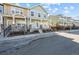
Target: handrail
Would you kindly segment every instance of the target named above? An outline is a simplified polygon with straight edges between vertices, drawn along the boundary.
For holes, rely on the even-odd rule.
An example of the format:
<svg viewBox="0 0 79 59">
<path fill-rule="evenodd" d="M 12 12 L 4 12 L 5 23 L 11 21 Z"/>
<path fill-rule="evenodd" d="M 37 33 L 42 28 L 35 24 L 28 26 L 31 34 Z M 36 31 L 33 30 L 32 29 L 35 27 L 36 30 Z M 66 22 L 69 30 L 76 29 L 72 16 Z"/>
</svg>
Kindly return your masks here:
<svg viewBox="0 0 79 59">
<path fill-rule="evenodd" d="M 8 35 L 10 33 L 11 29 L 11 25 L 8 26 L 8 27 L 4 29 L 4 37 Z"/>
</svg>

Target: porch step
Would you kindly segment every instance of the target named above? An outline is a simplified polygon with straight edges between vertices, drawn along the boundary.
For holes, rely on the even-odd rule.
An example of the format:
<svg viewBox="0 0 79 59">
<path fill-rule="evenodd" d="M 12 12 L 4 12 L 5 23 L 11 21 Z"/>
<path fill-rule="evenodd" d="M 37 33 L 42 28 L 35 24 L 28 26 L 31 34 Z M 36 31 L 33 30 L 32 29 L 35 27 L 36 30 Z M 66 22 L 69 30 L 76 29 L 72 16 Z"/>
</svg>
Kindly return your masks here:
<svg viewBox="0 0 79 59">
<path fill-rule="evenodd" d="M 43 33 L 43 32 L 40 28 L 39 31 L 38 29 L 39 33 Z"/>
</svg>

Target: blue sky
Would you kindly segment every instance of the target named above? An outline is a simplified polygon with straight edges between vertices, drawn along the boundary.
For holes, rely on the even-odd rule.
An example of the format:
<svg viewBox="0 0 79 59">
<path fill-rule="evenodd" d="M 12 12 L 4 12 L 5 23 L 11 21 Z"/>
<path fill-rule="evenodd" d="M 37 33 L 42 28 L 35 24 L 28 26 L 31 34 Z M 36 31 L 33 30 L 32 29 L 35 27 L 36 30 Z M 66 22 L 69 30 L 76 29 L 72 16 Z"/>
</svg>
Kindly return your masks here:
<svg viewBox="0 0 79 59">
<path fill-rule="evenodd" d="M 78 19 L 79 13 L 79 3 L 54 3 L 50 4 L 44 3 L 18 3 L 20 4 L 16 4 L 24 7 L 31 7 L 36 5 L 40 5 L 39 4 L 43 6 L 47 11 L 49 14 L 58 15 L 58 14 L 62 14 L 68 16 L 77 17 Z"/>
</svg>

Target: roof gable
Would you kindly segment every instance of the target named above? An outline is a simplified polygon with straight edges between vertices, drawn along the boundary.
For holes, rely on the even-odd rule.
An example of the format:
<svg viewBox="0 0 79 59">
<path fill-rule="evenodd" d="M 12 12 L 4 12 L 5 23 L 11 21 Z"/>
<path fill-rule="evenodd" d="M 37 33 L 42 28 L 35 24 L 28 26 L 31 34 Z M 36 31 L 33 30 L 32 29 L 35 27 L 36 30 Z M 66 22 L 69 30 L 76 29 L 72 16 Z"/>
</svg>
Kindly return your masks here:
<svg viewBox="0 0 79 59">
<path fill-rule="evenodd" d="M 43 12 L 44 13 L 48 14 L 46 10 L 40 5 L 36 5 L 38 6 L 33 6 L 31 9 Z"/>
</svg>

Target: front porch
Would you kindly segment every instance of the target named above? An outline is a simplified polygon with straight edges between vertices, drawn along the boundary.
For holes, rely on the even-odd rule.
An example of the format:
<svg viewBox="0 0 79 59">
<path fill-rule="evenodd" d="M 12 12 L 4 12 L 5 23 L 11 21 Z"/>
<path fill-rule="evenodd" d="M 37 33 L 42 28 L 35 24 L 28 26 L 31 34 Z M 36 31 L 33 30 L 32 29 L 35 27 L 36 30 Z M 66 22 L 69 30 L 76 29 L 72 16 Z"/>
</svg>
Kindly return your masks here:
<svg viewBox="0 0 79 59">
<path fill-rule="evenodd" d="M 29 21 L 27 17 L 19 15 L 3 15 L 3 19 L 4 29 L 2 30 L 4 30 L 6 34 L 5 34 L 6 36 L 9 31 L 11 33 L 16 32 L 18 32 L 16 33 L 21 32 L 27 32 L 29 23 L 27 22 Z M 8 32 L 6 32 L 7 30 Z M 8 29 L 9 28 L 11 29 Z"/>
</svg>

